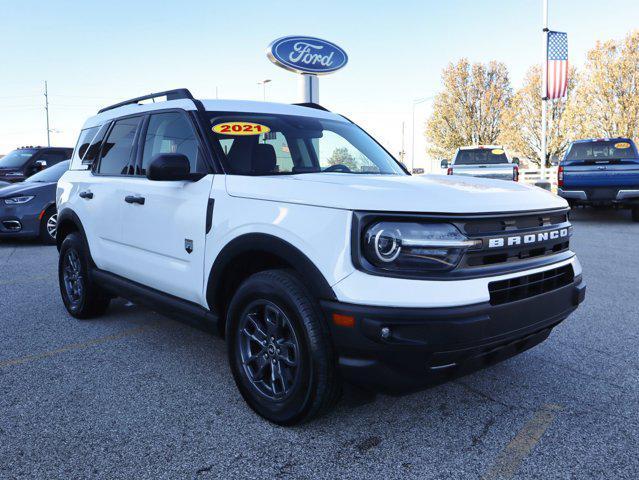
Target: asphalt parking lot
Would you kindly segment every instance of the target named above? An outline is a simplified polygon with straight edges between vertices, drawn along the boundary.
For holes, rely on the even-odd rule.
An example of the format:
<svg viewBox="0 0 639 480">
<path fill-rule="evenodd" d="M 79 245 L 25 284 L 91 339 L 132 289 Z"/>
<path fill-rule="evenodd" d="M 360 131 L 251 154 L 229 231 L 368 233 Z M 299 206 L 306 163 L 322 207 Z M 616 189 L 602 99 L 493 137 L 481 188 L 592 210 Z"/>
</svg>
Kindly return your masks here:
<svg viewBox="0 0 639 480">
<path fill-rule="evenodd" d="M 335 411 L 313 423 L 290 429 L 275 427 L 255 415 L 243 402 L 230 376 L 223 340 L 118 299 L 104 318 L 80 322 L 68 316 L 59 298 L 56 274 L 57 250 L 34 242 L 0 242 L 0 478 L 327 478 L 473 479 L 520 478 L 639 479 L 639 259 L 639 224 L 631 223 L 629 211 L 577 210 L 573 215 L 575 230 L 573 249 L 579 254 L 588 286 L 587 301 L 541 345 L 499 365 L 448 384 L 403 397 L 371 396 L 349 390 Z"/>
</svg>

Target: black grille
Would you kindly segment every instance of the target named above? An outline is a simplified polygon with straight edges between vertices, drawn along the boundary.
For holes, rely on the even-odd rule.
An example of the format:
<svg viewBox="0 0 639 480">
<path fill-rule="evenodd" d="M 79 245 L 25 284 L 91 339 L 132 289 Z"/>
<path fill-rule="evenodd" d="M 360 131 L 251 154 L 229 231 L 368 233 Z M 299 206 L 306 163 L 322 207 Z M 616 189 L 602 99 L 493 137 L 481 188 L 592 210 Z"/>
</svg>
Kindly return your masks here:
<svg viewBox="0 0 639 480">
<path fill-rule="evenodd" d="M 463 232 L 470 236 L 477 236 L 498 234 L 521 230 L 534 229 L 541 227 L 548 227 L 561 224 L 568 221 L 566 212 L 552 212 L 550 213 L 542 213 L 531 215 L 507 216 L 491 219 L 469 220 L 465 221 L 462 226 Z"/>
<path fill-rule="evenodd" d="M 489 283 L 490 301 L 491 305 L 499 305 L 532 297 L 555 290 L 571 283 L 574 279 L 574 272 L 571 265 L 560 267 L 542 272 Z"/>
</svg>

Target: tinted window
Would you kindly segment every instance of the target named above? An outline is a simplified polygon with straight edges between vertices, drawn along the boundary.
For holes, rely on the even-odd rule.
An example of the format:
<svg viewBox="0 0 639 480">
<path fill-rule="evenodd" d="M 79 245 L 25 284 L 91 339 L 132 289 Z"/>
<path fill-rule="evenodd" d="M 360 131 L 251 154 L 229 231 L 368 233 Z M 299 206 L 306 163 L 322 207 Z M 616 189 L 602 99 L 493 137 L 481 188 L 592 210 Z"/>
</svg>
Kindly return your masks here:
<svg viewBox="0 0 639 480">
<path fill-rule="evenodd" d="M 251 114 L 212 114 L 210 119 L 214 137 L 224 154 L 223 159 L 226 169 L 232 174 L 256 175 L 296 174 L 318 172 L 326 172 L 348 174 L 380 174 L 405 175 L 404 171 L 392 157 L 359 127 L 350 122 L 299 116 Z"/>
<path fill-rule="evenodd" d="M 93 127 L 86 129 L 82 130 L 78 139 L 73 155 L 73 161 L 75 165 L 83 158 L 87 151 L 91 143 L 91 141 L 97 132 L 100 127 Z"/>
<path fill-rule="evenodd" d="M 47 151 L 42 153 L 42 154 L 38 156 L 38 160 L 43 160 L 47 162 L 47 166 L 51 166 L 56 164 L 64 160 L 68 159 L 67 153 L 63 151 Z"/>
<path fill-rule="evenodd" d="M 98 169 L 99 174 L 112 175 L 126 175 L 133 147 L 136 132 L 141 121 L 141 117 L 134 117 L 116 121 L 112 129 L 103 143 L 101 156 Z"/>
<path fill-rule="evenodd" d="M 190 122 L 186 116 L 178 112 L 151 115 L 145 138 L 141 169 L 140 174 L 145 175 L 149 164 L 158 154 L 170 153 L 184 154 L 189 160 L 191 167 L 191 173 L 206 171 L 203 162 L 196 135 Z"/>
<path fill-rule="evenodd" d="M 42 182 L 57 182 L 64 173 L 68 170 L 71 161 L 63 161 L 32 176 L 24 181 L 28 183 L 33 182 L 37 183 Z"/>
<path fill-rule="evenodd" d="M 0 159 L 0 168 L 18 168 L 23 166 L 29 161 L 36 151 L 31 149 L 21 149 L 19 150 L 15 150 L 11 152 L 7 155 Z"/>
<path fill-rule="evenodd" d="M 498 148 L 494 149 L 486 148 L 484 149 L 475 149 L 461 150 L 458 152 L 454 162 L 455 165 L 475 165 L 498 164 L 504 164 L 509 163 L 504 150 Z"/>
<path fill-rule="evenodd" d="M 82 165 L 91 165 L 98 157 L 102 144 L 105 135 L 109 125 L 108 123 L 99 128 L 98 132 L 93 138 L 82 160 Z"/>
<path fill-rule="evenodd" d="M 566 160 L 577 161 L 575 160 L 586 161 L 591 161 L 636 158 L 636 153 L 634 144 L 631 140 L 625 139 L 617 139 L 618 140 L 584 142 L 582 143 L 573 143 L 566 156 Z"/>
</svg>

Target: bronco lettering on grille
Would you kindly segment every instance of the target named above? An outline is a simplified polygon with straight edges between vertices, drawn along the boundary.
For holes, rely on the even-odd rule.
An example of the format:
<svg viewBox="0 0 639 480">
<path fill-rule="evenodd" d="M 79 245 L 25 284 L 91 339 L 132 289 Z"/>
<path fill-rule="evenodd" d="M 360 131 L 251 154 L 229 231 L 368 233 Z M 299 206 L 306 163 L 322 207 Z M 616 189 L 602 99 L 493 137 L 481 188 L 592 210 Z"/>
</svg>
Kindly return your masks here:
<svg viewBox="0 0 639 480">
<path fill-rule="evenodd" d="M 507 246 L 516 246 L 520 245 L 531 244 L 568 237 L 569 235 L 569 229 L 567 228 L 560 229 L 522 235 L 509 236 L 493 238 L 489 239 L 488 244 L 488 248 L 499 248 Z"/>
</svg>

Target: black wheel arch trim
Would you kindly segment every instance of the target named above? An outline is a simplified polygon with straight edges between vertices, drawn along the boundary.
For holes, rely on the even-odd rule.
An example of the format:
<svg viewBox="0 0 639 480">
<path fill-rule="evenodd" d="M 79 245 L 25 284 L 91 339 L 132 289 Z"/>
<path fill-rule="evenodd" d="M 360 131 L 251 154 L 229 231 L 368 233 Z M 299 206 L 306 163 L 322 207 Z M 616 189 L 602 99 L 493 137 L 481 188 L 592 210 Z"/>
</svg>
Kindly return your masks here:
<svg viewBox="0 0 639 480">
<path fill-rule="evenodd" d="M 64 210 L 58 212 L 58 219 L 57 224 L 58 232 L 62 231 L 61 227 L 66 224 L 70 223 L 74 225 L 76 230 L 80 232 L 87 246 L 87 250 L 90 256 L 90 251 L 88 248 L 88 243 L 86 233 L 83 226 L 81 221 L 76 212 L 69 208 L 62 209 Z M 58 251 L 60 250 L 64 236 L 62 235 L 57 235 L 56 239 L 56 243 Z"/>
<path fill-rule="evenodd" d="M 270 234 L 258 233 L 251 233 L 239 236 L 229 242 L 217 256 L 209 274 L 206 293 L 207 302 L 211 311 L 218 311 L 215 307 L 223 290 L 224 282 L 223 277 L 225 272 L 235 259 L 241 255 L 253 252 L 270 254 L 280 259 L 282 263 L 290 265 L 296 272 L 300 274 L 303 280 L 318 299 L 327 300 L 337 300 L 335 293 L 324 276 L 313 262 L 300 250 L 288 242 Z"/>
</svg>

